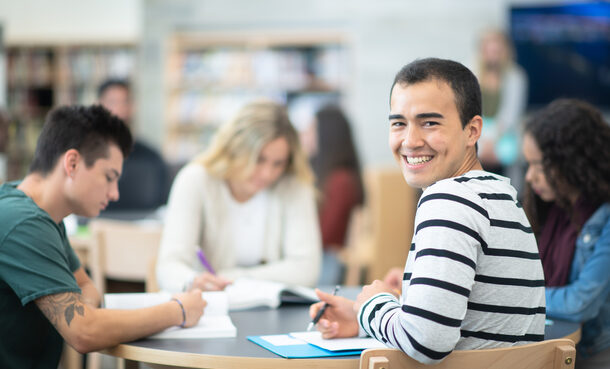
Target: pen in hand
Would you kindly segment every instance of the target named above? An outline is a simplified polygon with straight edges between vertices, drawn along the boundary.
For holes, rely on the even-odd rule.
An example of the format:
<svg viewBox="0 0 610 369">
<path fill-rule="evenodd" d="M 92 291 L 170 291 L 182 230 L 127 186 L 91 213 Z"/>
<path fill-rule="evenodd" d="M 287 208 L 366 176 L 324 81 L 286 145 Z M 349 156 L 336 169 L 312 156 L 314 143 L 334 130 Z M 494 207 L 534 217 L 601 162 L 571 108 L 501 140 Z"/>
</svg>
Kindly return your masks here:
<svg viewBox="0 0 610 369">
<path fill-rule="evenodd" d="M 307 328 L 307 331 L 311 331 L 321 318 L 325 311 L 329 305 L 329 304 L 325 302 L 322 307 L 317 313 L 314 318 L 309 324 Z M 336 285 L 333 291 L 332 296 L 336 295 L 336 294 L 340 288 L 340 285 Z"/>
<path fill-rule="evenodd" d="M 205 257 L 202 250 L 200 249 L 198 250 L 197 251 L 197 255 L 202 265 L 212 274 L 216 274 L 214 270 L 210 264 Z"/>
</svg>

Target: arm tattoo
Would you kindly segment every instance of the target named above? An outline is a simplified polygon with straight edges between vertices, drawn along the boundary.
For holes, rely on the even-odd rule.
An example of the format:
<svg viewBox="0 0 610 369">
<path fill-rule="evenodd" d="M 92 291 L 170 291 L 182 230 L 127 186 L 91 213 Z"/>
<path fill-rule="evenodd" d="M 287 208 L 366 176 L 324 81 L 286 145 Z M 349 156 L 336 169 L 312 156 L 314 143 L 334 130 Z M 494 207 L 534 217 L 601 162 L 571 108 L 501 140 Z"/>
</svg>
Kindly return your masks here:
<svg viewBox="0 0 610 369">
<path fill-rule="evenodd" d="M 37 300 L 37 304 L 39 308 L 51 323 L 56 326 L 60 323 L 63 316 L 67 325 L 70 326 L 75 314 L 79 314 L 80 316 L 84 316 L 84 303 L 80 294 L 72 292 L 62 293 L 45 296 Z"/>
</svg>

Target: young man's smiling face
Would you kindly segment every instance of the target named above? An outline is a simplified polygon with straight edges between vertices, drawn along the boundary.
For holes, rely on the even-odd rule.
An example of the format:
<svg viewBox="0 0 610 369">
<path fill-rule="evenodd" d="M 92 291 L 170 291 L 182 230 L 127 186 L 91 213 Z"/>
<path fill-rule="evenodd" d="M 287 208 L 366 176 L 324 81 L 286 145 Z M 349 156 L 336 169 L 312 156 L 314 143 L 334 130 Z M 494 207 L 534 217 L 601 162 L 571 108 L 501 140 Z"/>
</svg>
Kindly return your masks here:
<svg viewBox="0 0 610 369">
<path fill-rule="evenodd" d="M 413 187 L 424 188 L 440 180 L 461 175 L 473 169 L 481 169 L 476 156 L 475 144 L 481 133 L 482 119 L 477 115 L 463 128 L 456 105 L 454 93 L 448 83 L 435 79 L 408 85 L 396 84 L 392 91 L 390 106 L 390 125 L 389 144 L 395 158 L 399 164 L 406 182 Z"/>
</svg>

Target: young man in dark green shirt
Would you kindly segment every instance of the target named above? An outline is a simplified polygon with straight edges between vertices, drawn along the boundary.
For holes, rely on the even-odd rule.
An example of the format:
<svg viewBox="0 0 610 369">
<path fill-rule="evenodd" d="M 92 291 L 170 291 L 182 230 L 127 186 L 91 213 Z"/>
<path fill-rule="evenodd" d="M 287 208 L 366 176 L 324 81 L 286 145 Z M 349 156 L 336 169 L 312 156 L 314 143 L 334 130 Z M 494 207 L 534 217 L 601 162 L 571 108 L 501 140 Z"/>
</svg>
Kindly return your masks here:
<svg viewBox="0 0 610 369">
<path fill-rule="evenodd" d="M 41 133 L 29 174 L 20 182 L 6 183 L 0 186 L 0 328 L 0 368 L 57 368 L 64 340 L 81 353 L 97 350 L 152 334 L 174 325 L 191 326 L 197 323 L 205 305 L 198 290 L 176 295 L 171 301 L 149 308 L 133 311 L 100 309 L 100 295 L 84 270 L 68 241 L 62 219 L 72 213 L 93 218 L 111 202 L 119 198 L 117 183 L 121 173 L 123 161 L 132 146 L 132 139 L 128 129 L 122 122 L 100 106 L 86 107 L 61 107 L 50 113 Z"/>
</svg>

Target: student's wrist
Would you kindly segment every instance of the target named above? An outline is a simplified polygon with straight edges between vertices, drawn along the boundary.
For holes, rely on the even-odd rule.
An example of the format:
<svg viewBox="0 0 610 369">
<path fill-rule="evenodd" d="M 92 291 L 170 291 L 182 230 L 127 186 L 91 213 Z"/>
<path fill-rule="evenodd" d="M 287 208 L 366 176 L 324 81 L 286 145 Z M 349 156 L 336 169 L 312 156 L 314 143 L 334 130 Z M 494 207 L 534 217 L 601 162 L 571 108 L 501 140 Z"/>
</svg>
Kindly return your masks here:
<svg viewBox="0 0 610 369">
<path fill-rule="evenodd" d="M 180 309 L 179 318 L 180 323 L 176 324 L 182 328 L 184 328 L 186 323 L 186 312 L 183 303 L 177 298 L 174 297 L 170 300 L 177 303 Z"/>
<path fill-rule="evenodd" d="M 368 321 L 368 317 L 362 318 L 368 308 L 370 314 L 370 308 L 375 306 L 377 303 L 389 300 L 396 300 L 396 297 L 390 293 L 386 292 L 381 292 L 372 296 L 361 304 L 356 311 L 356 315 L 360 329 L 359 330 L 359 335 L 363 333 L 363 331 L 367 335 L 371 335 L 367 329 L 368 328 L 359 324 L 364 321 Z M 380 299 L 381 297 L 381 301 L 375 301 L 373 300 Z"/>
</svg>

